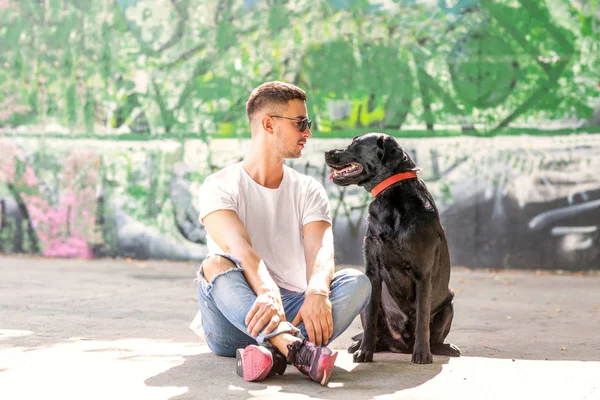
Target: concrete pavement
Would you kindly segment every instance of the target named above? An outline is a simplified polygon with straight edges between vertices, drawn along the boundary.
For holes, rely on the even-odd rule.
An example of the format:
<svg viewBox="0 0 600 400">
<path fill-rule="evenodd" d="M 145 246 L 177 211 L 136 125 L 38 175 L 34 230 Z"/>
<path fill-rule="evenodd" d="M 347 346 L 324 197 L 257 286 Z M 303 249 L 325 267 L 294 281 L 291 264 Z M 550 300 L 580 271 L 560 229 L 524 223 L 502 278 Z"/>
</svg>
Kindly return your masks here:
<svg viewBox="0 0 600 400">
<path fill-rule="evenodd" d="M 435 357 L 432 365 L 410 364 L 410 355 L 376 353 L 373 364 L 355 364 L 345 351 L 352 335 L 360 331 L 358 318 L 346 333 L 331 345 L 341 351 L 328 388 L 310 381 L 291 366 L 285 374 L 259 383 L 246 383 L 234 373 L 234 360 L 213 355 L 189 326 L 197 310 L 195 264 L 115 260 L 61 260 L 0 256 L 0 399 L 222 399 L 484 399 L 600 399 L 600 273 L 563 274 L 516 271 L 478 271 L 454 268 L 451 286 L 456 292 L 454 325 L 448 339 L 464 352 L 461 358 Z"/>
</svg>

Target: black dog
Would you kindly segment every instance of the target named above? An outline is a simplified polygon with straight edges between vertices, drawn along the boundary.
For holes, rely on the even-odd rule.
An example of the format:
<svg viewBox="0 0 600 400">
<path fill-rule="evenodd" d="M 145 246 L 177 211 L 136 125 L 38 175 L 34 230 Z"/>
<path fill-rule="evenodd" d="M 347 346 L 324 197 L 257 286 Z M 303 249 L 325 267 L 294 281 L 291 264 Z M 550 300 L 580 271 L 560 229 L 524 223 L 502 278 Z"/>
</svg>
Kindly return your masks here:
<svg viewBox="0 0 600 400">
<path fill-rule="evenodd" d="M 360 316 L 364 332 L 354 337 L 355 342 L 347 350 L 354 355 L 354 362 L 372 362 L 374 352 L 388 351 L 412 354 L 412 362 L 421 364 L 433 362 L 432 354 L 460 356 L 459 347 L 443 343 L 450 330 L 453 317 L 453 293 L 449 288 L 450 271 L 451 267 L 445 232 L 440 222 L 438 210 L 424 182 L 416 177 L 417 166 L 394 138 L 386 134 L 370 133 L 356 137 L 347 148 L 330 150 L 325 153 L 325 161 L 333 170 L 331 178 L 335 184 L 343 186 L 355 184 L 363 187 L 375 196 L 369 207 L 368 224 L 364 245 L 366 273 L 372 284 L 371 301 Z"/>
</svg>

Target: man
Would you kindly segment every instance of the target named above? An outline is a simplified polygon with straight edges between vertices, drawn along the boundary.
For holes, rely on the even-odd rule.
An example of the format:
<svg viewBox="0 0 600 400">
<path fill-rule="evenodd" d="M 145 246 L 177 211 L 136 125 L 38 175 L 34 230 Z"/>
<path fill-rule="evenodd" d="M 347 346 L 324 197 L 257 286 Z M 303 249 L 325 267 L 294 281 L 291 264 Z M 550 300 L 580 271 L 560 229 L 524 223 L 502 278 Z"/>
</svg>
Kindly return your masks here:
<svg viewBox="0 0 600 400">
<path fill-rule="evenodd" d="M 368 302 L 371 288 L 369 279 L 357 270 L 349 269 L 334 274 L 334 253 L 329 202 L 324 187 L 316 180 L 284 165 L 284 158 L 299 158 L 311 134 L 304 91 L 296 86 L 280 82 L 267 82 L 253 90 L 246 105 L 251 132 L 251 144 L 249 152 L 243 161 L 228 166 L 206 178 L 201 188 L 199 217 L 207 231 L 208 255 L 198 271 L 200 312 L 206 341 L 213 352 L 222 356 L 237 356 L 237 373 L 247 381 L 260 381 L 276 373 L 283 374 L 287 364 L 292 364 L 314 381 L 327 385 L 337 354 L 325 346 L 347 328 Z"/>
</svg>

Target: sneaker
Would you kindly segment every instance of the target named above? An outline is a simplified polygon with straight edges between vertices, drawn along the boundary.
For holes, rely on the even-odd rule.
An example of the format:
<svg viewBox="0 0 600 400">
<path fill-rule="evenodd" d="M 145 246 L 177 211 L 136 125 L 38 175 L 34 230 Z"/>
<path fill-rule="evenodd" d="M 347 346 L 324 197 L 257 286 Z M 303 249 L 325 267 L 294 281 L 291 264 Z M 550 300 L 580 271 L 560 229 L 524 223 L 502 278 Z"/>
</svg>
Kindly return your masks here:
<svg viewBox="0 0 600 400">
<path fill-rule="evenodd" d="M 287 367 L 287 363 L 285 357 L 274 348 L 268 348 L 264 346 L 253 345 L 249 345 L 245 348 L 236 350 L 236 358 L 237 364 L 236 369 L 236 373 L 246 381 L 250 382 L 255 381 L 261 381 L 268 377 L 272 376 L 276 374 L 282 375 Z"/>
<path fill-rule="evenodd" d="M 305 339 L 304 340 L 295 342 L 287 346 L 289 351 L 287 358 L 288 364 L 293 364 L 301 372 L 314 381 L 326 386 L 331 375 L 337 355 L 337 353 L 324 346 L 318 347 Z"/>
</svg>

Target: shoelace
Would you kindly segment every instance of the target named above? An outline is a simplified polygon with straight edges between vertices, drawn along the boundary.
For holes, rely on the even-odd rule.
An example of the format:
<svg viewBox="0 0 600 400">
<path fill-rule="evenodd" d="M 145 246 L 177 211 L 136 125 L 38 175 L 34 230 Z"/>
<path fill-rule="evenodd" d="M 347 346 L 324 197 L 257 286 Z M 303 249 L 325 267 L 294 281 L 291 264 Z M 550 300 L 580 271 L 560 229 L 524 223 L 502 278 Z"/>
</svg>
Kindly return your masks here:
<svg viewBox="0 0 600 400">
<path fill-rule="evenodd" d="M 312 363 L 312 359 L 314 355 L 312 351 L 308 350 L 308 348 L 303 352 L 300 351 L 298 355 L 298 364 L 306 366 L 310 366 Z"/>
<path fill-rule="evenodd" d="M 287 361 L 291 364 L 297 365 L 310 366 L 312 362 L 313 352 L 306 347 L 304 352 L 300 351 L 301 348 L 304 347 L 307 342 L 305 338 L 303 341 L 297 341 L 287 346 L 289 351 Z"/>
</svg>

